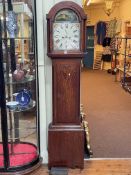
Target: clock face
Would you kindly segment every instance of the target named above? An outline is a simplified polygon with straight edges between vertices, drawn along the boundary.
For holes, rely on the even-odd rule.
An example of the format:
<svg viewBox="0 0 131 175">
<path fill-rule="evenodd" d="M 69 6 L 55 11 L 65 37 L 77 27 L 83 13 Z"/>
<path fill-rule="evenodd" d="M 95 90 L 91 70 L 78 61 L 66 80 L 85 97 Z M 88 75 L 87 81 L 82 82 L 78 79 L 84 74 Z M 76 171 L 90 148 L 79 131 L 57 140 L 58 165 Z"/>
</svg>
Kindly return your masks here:
<svg viewBox="0 0 131 175">
<path fill-rule="evenodd" d="M 61 22 L 55 22 L 53 25 L 53 49 L 56 50 L 61 50 L 65 51 L 72 50 L 80 50 L 80 23 L 76 22 L 78 23 L 65 22 L 59 23 Z"/>
</svg>

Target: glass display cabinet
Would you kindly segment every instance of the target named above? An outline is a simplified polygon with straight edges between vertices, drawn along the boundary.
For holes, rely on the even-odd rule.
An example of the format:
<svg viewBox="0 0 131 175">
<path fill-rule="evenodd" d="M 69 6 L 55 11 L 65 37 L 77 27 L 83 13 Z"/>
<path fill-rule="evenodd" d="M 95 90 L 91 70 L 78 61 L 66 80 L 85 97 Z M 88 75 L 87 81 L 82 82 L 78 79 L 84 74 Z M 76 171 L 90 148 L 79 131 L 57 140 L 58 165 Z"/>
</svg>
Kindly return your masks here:
<svg viewBox="0 0 131 175">
<path fill-rule="evenodd" d="M 35 41 L 34 31 L 35 27 L 34 28 L 35 5 L 33 0 L 0 0 L 0 174 L 12 173 L 13 175 L 19 171 L 23 174 L 29 172 L 39 166 L 41 161 L 39 149 L 39 131 L 38 108 L 38 94 L 37 71 L 36 46 Z"/>
</svg>

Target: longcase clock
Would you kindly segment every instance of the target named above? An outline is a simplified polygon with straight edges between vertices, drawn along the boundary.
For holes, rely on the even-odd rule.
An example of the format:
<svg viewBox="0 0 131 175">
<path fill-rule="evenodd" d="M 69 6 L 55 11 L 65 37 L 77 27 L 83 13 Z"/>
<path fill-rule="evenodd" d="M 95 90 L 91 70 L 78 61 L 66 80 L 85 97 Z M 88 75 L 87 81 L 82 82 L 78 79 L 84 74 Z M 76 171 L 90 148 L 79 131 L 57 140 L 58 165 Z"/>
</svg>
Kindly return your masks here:
<svg viewBox="0 0 131 175">
<path fill-rule="evenodd" d="M 54 167 L 58 167 L 83 168 L 84 164 L 84 131 L 81 125 L 80 120 L 80 70 L 81 60 L 84 56 L 85 44 L 85 26 L 86 16 L 83 11 L 81 7 L 75 3 L 70 1 L 64 1 L 57 4 L 52 8 L 47 16 L 47 33 L 48 51 L 47 55 L 52 59 L 53 89 L 53 111 L 52 122 L 49 126 L 48 135 L 49 135 L 48 140 L 49 164 L 49 168 Z"/>
</svg>

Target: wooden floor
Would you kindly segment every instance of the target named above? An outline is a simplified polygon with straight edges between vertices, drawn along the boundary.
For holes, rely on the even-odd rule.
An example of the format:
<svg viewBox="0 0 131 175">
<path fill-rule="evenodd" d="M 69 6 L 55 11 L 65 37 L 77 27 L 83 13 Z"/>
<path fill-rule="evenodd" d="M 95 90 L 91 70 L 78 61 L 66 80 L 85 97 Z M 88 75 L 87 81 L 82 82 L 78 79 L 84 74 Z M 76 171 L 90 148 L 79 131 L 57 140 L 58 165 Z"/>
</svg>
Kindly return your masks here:
<svg viewBox="0 0 131 175">
<path fill-rule="evenodd" d="M 113 159 L 115 160 L 89 160 L 85 161 L 85 168 L 83 170 L 75 169 L 69 169 L 68 175 L 131 175 L 131 159 L 121 160 Z M 29 174 L 32 175 L 48 175 L 49 173 L 47 166 L 42 165 L 42 166 L 35 171 L 35 172 Z"/>
</svg>

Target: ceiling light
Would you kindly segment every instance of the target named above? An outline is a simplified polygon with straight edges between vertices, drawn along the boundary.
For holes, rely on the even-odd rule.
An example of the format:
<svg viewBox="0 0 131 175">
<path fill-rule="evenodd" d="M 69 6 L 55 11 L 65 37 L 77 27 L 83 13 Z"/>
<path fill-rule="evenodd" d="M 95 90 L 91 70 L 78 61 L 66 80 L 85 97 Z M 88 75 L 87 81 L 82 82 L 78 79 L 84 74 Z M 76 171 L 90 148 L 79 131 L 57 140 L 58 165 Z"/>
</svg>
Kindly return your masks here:
<svg viewBox="0 0 131 175">
<path fill-rule="evenodd" d="M 83 0 L 83 8 L 85 6 L 89 6 L 91 2 L 91 0 Z"/>
<path fill-rule="evenodd" d="M 88 0 L 86 5 L 89 6 L 91 2 L 91 0 Z"/>
</svg>

